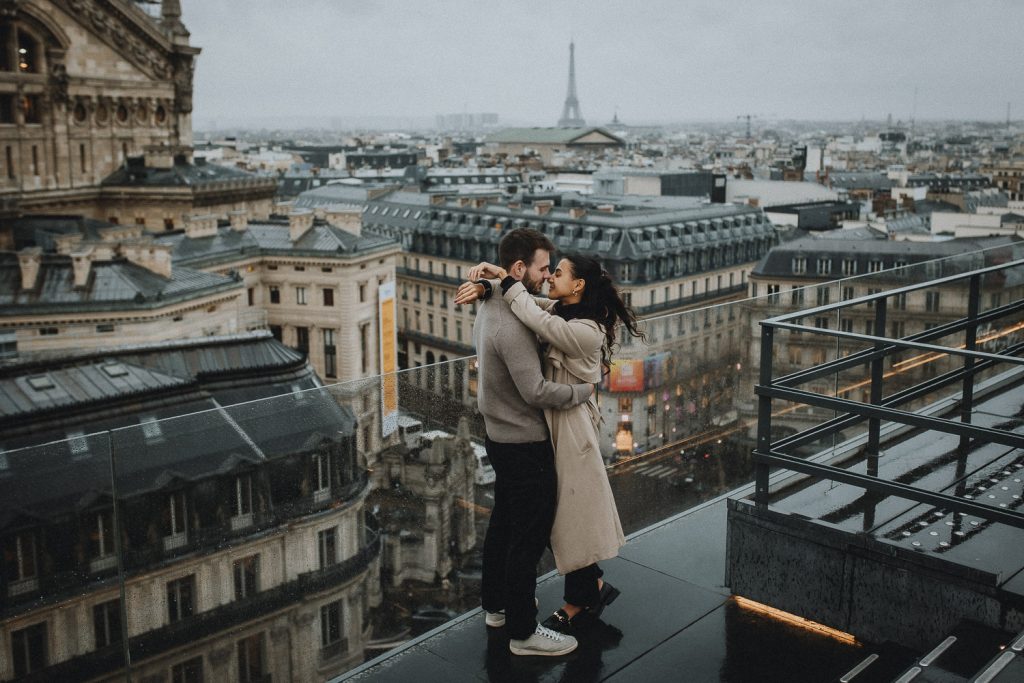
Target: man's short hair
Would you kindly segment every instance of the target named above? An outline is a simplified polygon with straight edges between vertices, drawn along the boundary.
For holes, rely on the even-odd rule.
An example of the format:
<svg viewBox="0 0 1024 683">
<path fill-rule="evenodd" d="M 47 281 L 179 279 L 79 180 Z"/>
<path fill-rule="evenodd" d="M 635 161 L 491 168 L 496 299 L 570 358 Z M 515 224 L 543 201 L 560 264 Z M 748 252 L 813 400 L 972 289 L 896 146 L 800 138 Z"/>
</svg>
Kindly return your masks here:
<svg viewBox="0 0 1024 683">
<path fill-rule="evenodd" d="M 507 270 L 517 261 L 521 260 L 529 266 L 537 249 L 542 249 L 554 254 L 556 247 L 546 235 L 532 228 L 517 228 L 503 236 L 498 247 L 498 265 Z"/>
</svg>

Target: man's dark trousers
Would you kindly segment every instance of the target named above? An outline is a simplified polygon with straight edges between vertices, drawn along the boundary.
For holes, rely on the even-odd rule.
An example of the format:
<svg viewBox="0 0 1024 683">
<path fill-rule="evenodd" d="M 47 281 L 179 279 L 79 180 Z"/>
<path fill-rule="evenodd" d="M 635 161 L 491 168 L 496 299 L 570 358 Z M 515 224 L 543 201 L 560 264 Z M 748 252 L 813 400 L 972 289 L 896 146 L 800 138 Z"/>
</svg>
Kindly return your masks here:
<svg viewBox="0 0 1024 683">
<path fill-rule="evenodd" d="M 513 639 L 527 639 L 536 629 L 537 608 L 534 599 L 537 575 L 537 565 L 548 544 L 556 506 L 557 484 L 553 451 L 550 441 L 522 443 L 497 443 L 487 439 L 485 446 L 496 475 L 493 507 L 484 545 L 482 587 L 482 607 L 491 613 L 505 609 L 507 635 Z"/>
</svg>

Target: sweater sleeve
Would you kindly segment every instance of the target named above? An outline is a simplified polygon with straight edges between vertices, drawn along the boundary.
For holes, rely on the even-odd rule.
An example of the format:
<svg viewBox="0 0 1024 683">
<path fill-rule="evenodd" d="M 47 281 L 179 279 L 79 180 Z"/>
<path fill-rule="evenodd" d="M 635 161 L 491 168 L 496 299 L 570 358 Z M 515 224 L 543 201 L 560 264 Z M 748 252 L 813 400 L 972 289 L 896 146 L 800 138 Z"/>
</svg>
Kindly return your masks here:
<svg viewBox="0 0 1024 683">
<path fill-rule="evenodd" d="M 536 353 L 535 343 L 531 340 L 517 339 L 515 335 L 504 335 L 494 339 L 495 349 L 504 361 L 508 369 L 516 390 L 528 405 L 539 408 L 567 409 L 585 402 L 592 393 L 592 384 L 561 384 L 547 381 L 542 374 L 540 360 Z"/>
<path fill-rule="evenodd" d="M 588 325 L 568 321 L 543 309 L 520 282 L 506 290 L 503 296 L 509 304 L 514 315 L 539 337 L 572 358 L 584 358 L 599 353 L 603 341 L 599 331 Z"/>
</svg>

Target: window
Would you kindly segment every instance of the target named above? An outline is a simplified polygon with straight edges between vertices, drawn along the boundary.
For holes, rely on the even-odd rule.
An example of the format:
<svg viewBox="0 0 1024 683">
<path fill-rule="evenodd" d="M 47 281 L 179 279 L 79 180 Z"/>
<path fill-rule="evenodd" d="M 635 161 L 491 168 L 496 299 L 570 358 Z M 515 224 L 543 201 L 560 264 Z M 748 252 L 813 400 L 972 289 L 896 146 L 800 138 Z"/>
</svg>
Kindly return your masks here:
<svg viewBox="0 0 1024 683">
<path fill-rule="evenodd" d="M 15 566 L 14 577 L 17 582 L 31 581 L 37 577 L 37 553 L 35 532 L 29 531 L 24 531 L 15 536 L 13 545 Z"/>
<path fill-rule="evenodd" d="M 872 336 L 874 335 L 874 320 L 866 320 L 865 323 L 865 335 Z"/>
<path fill-rule="evenodd" d="M 815 327 L 819 329 L 829 329 L 829 318 L 825 317 L 815 317 Z"/>
<path fill-rule="evenodd" d="M 359 283 L 359 302 L 363 304 L 366 300 L 367 291 L 367 287 L 366 283 Z M 416 300 L 419 301 L 418 292 L 417 290 L 417 296 Z M 417 288 L 418 291 L 418 285 Z"/>
<path fill-rule="evenodd" d="M 259 555 L 253 555 L 234 561 L 233 566 L 235 599 L 240 600 L 255 595 L 258 591 L 259 559 Z"/>
<path fill-rule="evenodd" d="M 102 510 L 94 514 L 92 527 L 89 534 L 89 543 L 91 566 L 91 572 L 100 571 L 116 565 L 116 560 L 114 544 L 113 510 Z"/>
<path fill-rule="evenodd" d="M 818 275 L 829 275 L 831 272 L 832 263 L 831 259 L 827 258 L 818 258 L 816 265 L 816 271 Z"/>
<path fill-rule="evenodd" d="M 904 336 L 905 328 L 904 321 L 893 321 L 891 324 L 891 338 L 901 338 Z"/>
<path fill-rule="evenodd" d="M 99 649 L 116 643 L 121 640 L 122 636 L 120 602 L 119 598 L 110 601 L 98 604 L 93 607 L 93 613 L 95 648 Z"/>
<path fill-rule="evenodd" d="M 328 307 L 334 306 L 334 288 L 324 288 L 323 291 L 323 306 Z"/>
<path fill-rule="evenodd" d="M 308 355 L 309 347 L 309 331 L 308 327 L 296 327 L 296 349 Z"/>
<path fill-rule="evenodd" d="M 167 583 L 167 595 L 168 617 L 169 623 L 174 623 L 193 615 L 195 611 L 194 599 L 195 593 L 195 575 L 190 575 Z"/>
<path fill-rule="evenodd" d="M 852 319 L 846 318 L 840 319 L 840 329 L 844 332 L 853 333 L 853 323 Z"/>
<path fill-rule="evenodd" d="M 792 260 L 792 270 L 793 274 L 806 274 L 806 257 L 794 257 Z"/>
<path fill-rule="evenodd" d="M 280 289 L 276 286 L 270 286 L 269 288 L 270 304 L 280 304 Z"/>
<path fill-rule="evenodd" d="M 851 276 L 857 274 L 857 264 L 856 260 L 852 259 L 842 259 L 842 276 Z"/>
<path fill-rule="evenodd" d="M 830 289 L 827 287 L 819 287 L 816 292 L 817 305 L 820 306 L 828 305 L 830 302 Z"/>
<path fill-rule="evenodd" d="M 234 515 L 231 520 L 231 528 L 234 530 L 251 526 L 253 522 L 252 493 L 252 475 L 248 473 L 237 476 L 235 480 Z"/>
<path fill-rule="evenodd" d="M 248 306 L 254 306 L 254 288 L 250 286 L 247 290 L 247 302 Z"/>
<path fill-rule="evenodd" d="M 307 302 L 306 297 L 306 287 L 296 287 L 296 303 L 299 305 L 306 305 Z"/>
<path fill-rule="evenodd" d="M 767 284 L 768 302 L 771 305 L 779 305 L 779 300 L 780 284 Z"/>
<path fill-rule="evenodd" d="M 872 296 L 881 292 L 881 289 L 877 288 L 868 288 L 866 293 L 868 296 Z M 866 303 L 867 308 L 873 308 L 876 301 L 872 300 Z"/>
<path fill-rule="evenodd" d="M 238 683 L 263 683 L 264 679 L 264 640 L 262 632 L 237 641 L 238 667 Z"/>
<path fill-rule="evenodd" d="M 336 530 L 332 528 L 320 531 L 318 535 L 319 560 L 321 568 L 325 568 L 337 563 Z"/>
<path fill-rule="evenodd" d="M 295 266 L 294 267 L 294 271 L 300 272 L 304 272 L 305 270 L 305 266 L 297 265 Z"/>
<path fill-rule="evenodd" d="M 335 330 L 329 329 L 323 330 L 323 337 L 325 364 L 325 377 L 334 378 L 337 376 L 337 350 L 335 344 Z"/>
<path fill-rule="evenodd" d="M 278 325 L 270 325 L 270 330 L 273 338 L 279 342 L 282 342 L 283 336 L 282 331 L 282 327 Z"/>
<path fill-rule="evenodd" d="M 939 308 L 939 292 L 934 292 L 930 291 L 926 293 L 926 311 L 931 312 L 938 312 Z"/>
<path fill-rule="evenodd" d="M 322 649 L 328 649 L 340 647 L 342 636 L 341 622 L 342 610 L 341 601 L 335 601 L 322 606 L 320 610 L 321 632 L 321 643 Z"/>
<path fill-rule="evenodd" d="M 203 661 L 201 656 L 200 656 L 172 666 L 171 673 L 171 683 L 203 683 Z"/>
<path fill-rule="evenodd" d="M 186 512 L 186 503 L 184 491 L 170 493 L 167 499 L 167 505 L 165 509 L 165 531 L 164 548 L 168 550 L 185 545 L 187 541 Z"/>
<path fill-rule="evenodd" d="M 0 124 L 15 124 L 16 122 L 14 111 L 15 111 L 15 94 L 0 94 Z"/>
<path fill-rule="evenodd" d="M 883 270 L 883 264 L 881 260 L 871 260 L 868 264 L 868 272 L 871 273 L 879 272 Z"/>
<path fill-rule="evenodd" d="M 855 298 L 854 291 L 854 287 L 843 287 L 841 294 L 842 300 L 849 300 Z"/>
<path fill-rule="evenodd" d="M 330 454 L 318 454 L 313 455 L 313 459 L 316 481 L 316 488 L 314 492 L 314 500 L 319 502 L 328 498 L 329 496 L 331 484 L 331 470 L 332 460 Z"/>
<path fill-rule="evenodd" d="M 896 295 L 893 299 L 893 305 L 895 310 L 906 310 L 907 306 L 907 295 L 905 292 Z"/>
<path fill-rule="evenodd" d="M 459 342 L 463 342 L 463 330 L 461 321 L 455 321 L 456 341 Z"/>
<path fill-rule="evenodd" d="M 38 124 L 42 123 L 42 117 L 41 100 L 40 95 L 34 94 L 26 94 L 21 97 L 20 105 L 23 115 L 24 124 Z M 34 175 L 38 175 L 38 165 L 36 159 L 33 167 Z M 38 154 L 37 146 L 33 146 L 34 157 Z"/>
<path fill-rule="evenodd" d="M 791 290 L 791 305 L 795 307 L 802 307 L 804 304 L 804 288 L 797 286 L 793 286 Z"/>
<path fill-rule="evenodd" d="M 47 646 L 47 629 L 45 621 L 11 633 L 12 658 L 15 677 L 21 677 L 45 667 L 48 659 Z"/>
</svg>

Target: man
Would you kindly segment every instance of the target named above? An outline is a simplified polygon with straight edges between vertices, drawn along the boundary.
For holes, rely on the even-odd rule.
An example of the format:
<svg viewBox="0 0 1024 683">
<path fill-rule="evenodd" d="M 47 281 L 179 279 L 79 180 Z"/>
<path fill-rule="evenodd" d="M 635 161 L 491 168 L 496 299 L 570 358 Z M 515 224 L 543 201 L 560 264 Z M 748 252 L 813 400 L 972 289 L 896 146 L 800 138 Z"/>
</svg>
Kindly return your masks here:
<svg viewBox="0 0 1024 683">
<path fill-rule="evenodd" d="M 514 316 L 504 297 L 494 296 L 480 303 L 474 326 L 474 343 L 477 351 L 479 383 L 478 404 L 487 432 L 486 449 L 496 475 L 495 501 L 485 539 L 483 556 L 482 601 L 488 627 L 506 626 L 512 654 L 557 656 L 573 651 L 577 645 L 576 639 L 537 625 L 535 594 L 537 564 L 548 542 L 555 512 L 557 486 L 552 445 L 542 408 L 568 408 L 586 401 L 594 390 L 591 384 L 564 385 L 548 382 L 543 377 L 535 335 Z M 547 237 L 533 229 L 515 229 L 503 237 L 498 248 L 499 264 L 532 293 L 538 294 L 549 274 L 553 245 Z"/>
</svg>

